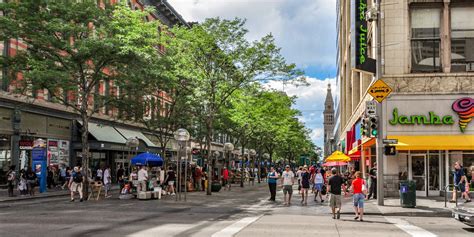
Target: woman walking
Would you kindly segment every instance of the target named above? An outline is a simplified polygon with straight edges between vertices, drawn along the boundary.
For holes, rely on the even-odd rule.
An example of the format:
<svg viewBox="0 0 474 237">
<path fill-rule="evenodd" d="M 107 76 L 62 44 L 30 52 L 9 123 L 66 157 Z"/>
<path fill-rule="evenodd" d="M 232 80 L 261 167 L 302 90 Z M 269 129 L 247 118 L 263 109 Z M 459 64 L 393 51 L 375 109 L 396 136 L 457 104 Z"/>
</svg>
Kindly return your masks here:
<svg viewBox="0 0 474 237">
<path fill-rule="evenodd" d="M 271 196 L 269 200 L 270 201 L 275 201 L 276 195 L 276 191 L 277 181 L 279 177 L 278 173 L 275 171 L 274 167 L 271 167 L 270 171 L 268 174 L 268 183 Z"/>
<path fill-rule="evenodd" d="M 315 174 L 314 175 L 313 179 L 315 192 L 314 201 L 317 202 L 317 200 L 318 194 L 322 204 L 324 202 L 321 191 L 322 191 L 324 183 L 324 179 L 321 173 L 321 169 L 317 169 Z"/>
<path fill-rule="evenodd" d="M 363 216 L 364 202 L 367 191 L 367 188 L 365 182 L 361 177 L 361 173 L 362 172 L 358 171 L 355 174 L 355 178 L 352 182 L 352 186 L 351 188 L 353 192 L 353 201 L 355 213 L 355 220 L 359 220 L 358 219 L 362 222 L 363 220 Z"/>
<path fill-rule="evenodd" d="M 27 184 L 27 188 L 30 196 L 34 196 L 35 194 L 35 189 L 38 179 L 37 181 L 37 176 L 35 172 L 33 171 L 31 167 L 28 167 L 28 169 L 26 173 Z"/>
<path fill-rule="evenodd" d="M 308 166 L 304 166 L 303 168 L 303 172 L 301 174 L 301 188 L 302 202 L 301 200 L 302 205 L 307 205 L 308 191 L 310 187 L 310 181 L 311 177 L 307 167 Z"/>
</svg>

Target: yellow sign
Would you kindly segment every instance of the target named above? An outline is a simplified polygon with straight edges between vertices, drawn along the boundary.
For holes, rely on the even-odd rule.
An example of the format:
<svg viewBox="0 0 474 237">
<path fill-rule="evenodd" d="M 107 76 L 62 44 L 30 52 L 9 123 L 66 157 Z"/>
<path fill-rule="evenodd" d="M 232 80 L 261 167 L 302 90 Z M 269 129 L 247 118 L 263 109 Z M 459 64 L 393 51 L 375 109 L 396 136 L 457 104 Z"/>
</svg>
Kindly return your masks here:
<svg viewBox="0 0 474 237">
<path fill-rule="evenodd" d="M 380 103 L 392 92 L 392 90 L 385 82 L 380 79 L 379 79 L 370 87 L 368 91 L 371 96 L 377 101 Z"/>
</svg>

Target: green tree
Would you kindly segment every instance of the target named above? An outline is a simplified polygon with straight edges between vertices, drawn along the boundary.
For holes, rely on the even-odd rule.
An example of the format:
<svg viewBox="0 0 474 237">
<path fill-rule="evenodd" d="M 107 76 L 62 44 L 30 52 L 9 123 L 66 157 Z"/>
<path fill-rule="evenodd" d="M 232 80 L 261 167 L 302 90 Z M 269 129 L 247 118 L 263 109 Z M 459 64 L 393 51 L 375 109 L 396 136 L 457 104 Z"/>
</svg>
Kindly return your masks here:
<svg viewBox="0 0 474 237">
<path fill-rule="evenodd" d="M 2 62 L 9 68 L 9 79 L 14 81 L 18 90 L 29 96 L 37 90 L 46 89 L 52 100 L 62 103 L 77 112 L 83 125 L 81 132 L 82 142 L 82 166 L 89 167 L 88 121 L 100 109 L 107 106 L 114 94 L 100 94 L 97 88 L 99 84 L 113 82 L 117 87 L 127 84 L 135 83 L 137 88 L 145 86 L 139 78 L 150 72 L 146 69 L 150 59 L 156 57 L 157 53 L 155 49 L 158 37 L 158 22 L 147 22 L 143 19 L 150 13 L 146 11 L 134 11 L 124 4 L 112 6 L 106 5 L 99 7 L 95 1 L 73 1 L 67 2 L 57 1 L 16 1 L 11 3 L 1 3 L 0 8 L 7 17 L 0 17 L 0 36 L 1 40 L 20 39 L 28 45 L 27 49 L 19 51 L 13 56 L 9 58 L 2 58 Z M 18 73 L 22 73 L 22 80 L 17 80 Z M 126 91 L 115 88 L 123 95 Z M 87 176 L 88 169 L 83 169 Z"/>
<path fill-rule="evenodd" d="M 209 178 L 212 178 L 211 173 L 211 142 L 215 133 L 215 121 L 221 108 L 232 94 L 238 89 L 255 80 L 281 79 L 291 79 L 300 76 L 301 72 L 295 69 L 294 64 L 287 64 L 281 55 L 280 50 L 275 44 L 272 36 L 268 35 L 257 41 L 249 42 L 245 38 L 247 31 L 244 27 L 245 21 L 240 19 L 224 20 L 217 18 L 208 19 L 201 24 L 194 25 L 191 29 L 180 27 L 173 28 L 167 45 L 168 53 L 177 64 L 177 76 L 188 79 L 193 89 L 193 99 L 197 102 L 194 113 L 195 119 L 204 125 L 206 147 L 208 151 Z M 211 195 L 210 187 L 206 194 Z"/>
</svg>

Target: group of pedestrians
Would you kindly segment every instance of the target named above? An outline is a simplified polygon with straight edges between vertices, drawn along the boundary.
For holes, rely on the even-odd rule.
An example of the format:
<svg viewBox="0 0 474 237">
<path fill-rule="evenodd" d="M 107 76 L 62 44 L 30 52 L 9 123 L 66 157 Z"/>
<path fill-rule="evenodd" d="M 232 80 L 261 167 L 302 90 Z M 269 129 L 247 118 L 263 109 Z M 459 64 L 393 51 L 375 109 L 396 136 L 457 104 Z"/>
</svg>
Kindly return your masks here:
<svg viewBox="0 0 474 237">
<path fill-rule="evenodd" d="M 35 196 L 35 187 L 37 186 L 38 180 L 36 173 L 29 166 L 26 170 L 24 169 L 20 170 L 19 175 L 15 170 L 16 166 L 12 164 L 6 174 L 7 178 L 8 194 L 9 198 L 14 196 L 14 190 L 16 186 L 20 194 L 20 195 L 24 196 L 29 194 L 31 196 Z"/>
<path fill-rule="evenodd" d="M 276 201 L 276 192 L 279 181 L 280 182 L 284 197 L 284 206 L 290 206 L 293 194 L 293 186 L 298 183 L 298 189 L 301 196 L 301 205 L 306 206 L 307 204 L 309 190 L 312 188 L 315 195 L 314 199 L 317 203 L 318 196 L 322 204 L 324 195 L 329 202 L 333 219 L 340 219 L 341 208 L 342 204 L 342 195 L 348 195 L 352 191 L 354 211 L 355 213 L 354 220 L 363 221 L 364 207 L 364 201 L 368 193 L 368 189 L 360 171 L 354 172 L 354 177 L 350 182 L 350 191 L 347 187 L 345 178 L 341 176 L 336 168 L 331 169 L 331 174 L 327 181 L 324 173 L 327 172 L 323 169 L 314 167 L 315 169 L 310 171 L 307 166 L 300 167 L 295 175 L 291 168 L 288 164 L 280 174 L 273 166 L 267 176 L 270 193 L 270 197 L 269 201 Z"/>
</svg>

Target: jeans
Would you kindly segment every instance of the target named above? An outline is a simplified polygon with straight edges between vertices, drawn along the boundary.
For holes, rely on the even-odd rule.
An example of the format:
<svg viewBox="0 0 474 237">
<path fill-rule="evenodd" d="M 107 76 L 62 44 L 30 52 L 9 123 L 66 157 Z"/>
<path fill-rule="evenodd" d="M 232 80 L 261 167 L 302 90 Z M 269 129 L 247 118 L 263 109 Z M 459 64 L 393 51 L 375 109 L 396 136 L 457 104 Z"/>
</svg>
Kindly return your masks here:
<svg viewBox="0 0 474 237">
<path fill-rule="evenodd" d="M 368 198 L 369 200 L 372 196 L 372 193 L 375 200 L 377 197 L 377 181 L 376 179 L 372 179 L 371 182 L 369 190 Z"/>
<path fill-rule="evenodd" d="M 275 201 L 276 193 L 276 188 L 277 184 L 275 183 L 271 183 L 267 184 L 269 185 L 270 194 L 271 194 L 270 200 Z"/>
</svg>

